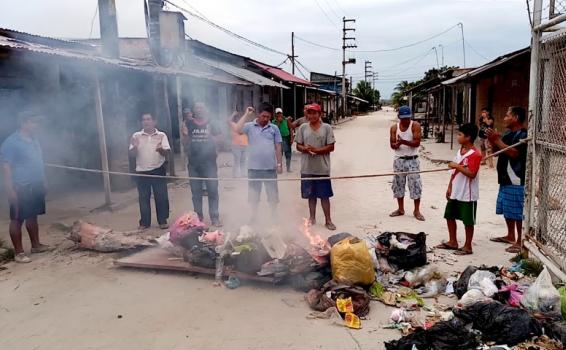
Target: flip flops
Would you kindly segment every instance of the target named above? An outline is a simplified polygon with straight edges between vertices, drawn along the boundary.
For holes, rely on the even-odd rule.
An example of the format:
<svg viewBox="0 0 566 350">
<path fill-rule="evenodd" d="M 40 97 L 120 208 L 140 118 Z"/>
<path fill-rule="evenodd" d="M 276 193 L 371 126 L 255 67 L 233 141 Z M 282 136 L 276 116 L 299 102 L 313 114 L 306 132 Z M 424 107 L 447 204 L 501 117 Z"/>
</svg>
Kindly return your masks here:
<svg viewBox="0 0 566 350">
<path fill-rule="evenodd" d="M 473 253 L 474 252 L 470 250 L 466 250 L 461 248 L 457 250 L 452 254 L 460 256 L 468 255 L 472 255 Z"/>
<path fill-rule="evenodd" d="M 394 217 L 403 216 L 405 213 L 399 210 L 396 210 L 389 214 L 390 217 Z"/>
<path fill-rule="evenodd" d="M 516 242 L 512 242 L 510 241 L 505 237 L 493 237 L 495 238 L 490 238 L 490 241 L 493 242 L 507 244 L 513 244 Z"/>
<path fill-rule="evenodd" d="M 425 217 L 420 213 L 414 213 L 414 217 L 419 221 L 425 221 Z"/>
<path fill-rule="evenodd" d="M 509 247 L 504 250 L 508 253 L 510 253 L 517 254 L 521 252 L 521 250 L 522 250 L 520 246 L 513 245 Z"/>
<path fill-rule="evenodd" d="M 329 222 L 330 223 L 326 223 L 325 226 L 327 229 L 332 231 L 336 230 L 336 226 L 333 223 Z"/>
<path fill-rule="evenodd" d="M 435 246 L 436 249 L 451 250 L 457 251 L 460 248 L 449 245 L 446 241 L 442 241 L 440 244 Z"/>
</svg>

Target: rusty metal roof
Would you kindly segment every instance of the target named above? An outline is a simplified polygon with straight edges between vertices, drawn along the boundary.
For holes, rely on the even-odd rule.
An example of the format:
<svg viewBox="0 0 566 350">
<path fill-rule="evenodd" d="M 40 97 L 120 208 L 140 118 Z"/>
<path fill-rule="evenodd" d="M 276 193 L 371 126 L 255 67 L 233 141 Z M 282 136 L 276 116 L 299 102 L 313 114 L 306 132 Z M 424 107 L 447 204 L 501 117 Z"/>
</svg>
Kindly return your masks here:
<svg viewBox="0 0 566 350">
<path fill-rule="evenodd" d="M 250 85 L 250 83 L 239 78 L 217 73 L 211 69 L 200 69 L 186 68 L 180 69 L 157 66 L 153 62 L 147 61 L 123 58 L 117 59 L 104 57 L 95 52 L 72 48 L 63 48 L 50 46 L 45 43 L 40 43 L 17 39 L 4 35 L 4 32 L 0 32 L 0 48 L 2 48 L 19 51 L 23 51 L 69 59 L 113 66 L 113 67 L 151 73 L 170 75 L 177 75 L 209 80 L 227 84 Z"/>
</svg>

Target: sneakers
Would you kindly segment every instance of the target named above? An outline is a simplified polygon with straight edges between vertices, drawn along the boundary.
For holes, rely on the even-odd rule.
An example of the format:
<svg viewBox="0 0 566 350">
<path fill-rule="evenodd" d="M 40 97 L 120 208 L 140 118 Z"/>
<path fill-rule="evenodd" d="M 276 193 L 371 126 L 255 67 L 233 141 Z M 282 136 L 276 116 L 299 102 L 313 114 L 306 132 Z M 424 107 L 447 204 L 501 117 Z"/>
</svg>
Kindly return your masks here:
<svg viewBox="0 0 566 350">
<path fill-rule="evenodd" d="M 16 255 L 15 255 L 14 259 L 16 263 L 30 263 L 31 261 L 31 259 L 24 253 L 20 253 Z"/>
<path fill-rule="evenodd" d="M 33 254 L 42 253 L 52 251 L 56 248 L 54 248 L 48 245 L 40 244 L 39 247 L 35 248 L 32 247 L 31 249 L 31 253 Z"/>
<path fill-rule="evenodd" d="M 169 228 L 169 225 L 166 223 L 162 224 L 159 224 L 159 228 L 164 230 Z"/>
</svg>

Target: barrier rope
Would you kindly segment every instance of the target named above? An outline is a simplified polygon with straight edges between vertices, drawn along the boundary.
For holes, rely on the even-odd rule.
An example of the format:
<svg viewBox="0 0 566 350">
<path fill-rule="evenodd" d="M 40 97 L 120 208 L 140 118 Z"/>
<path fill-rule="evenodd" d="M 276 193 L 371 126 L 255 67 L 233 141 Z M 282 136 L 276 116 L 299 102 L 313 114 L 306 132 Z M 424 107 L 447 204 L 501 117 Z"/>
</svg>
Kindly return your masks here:
<svg viewBox="0 0 566 350">
<path fill-rule="evenodd" d="M 415 171 L 401 172 L 393 172 L 373 174 L 352 175 L 340 176 L 334 176 L 311 178 L 302 178 L 298 177 L 290 178 L 276 178 L 256 179 L 229 177 L 223 178 L 217 177 L 213 178 L 182 176 L 156 175 L 140 174 L 127 172 L 107 171 L 96 169 L 85 168 L 46 163 L 46 167 L 62 169 L 90 173 L 96 173 L 100 174 L 107 173 L 111 175 L 136 177 L 155 178 L 178 180 L 201 180 L 231 182 L 276 181 L 277 182 L 298 182 L 306 179 L 315 181 L 322 180 L 340 180 L 361 179 L 374 178 L 398 175 L 405 175 L 429 173 L 441 172 L 451 170 L 448 167 L 444 168 Z M 497 151 L 484 158 L 487 159 L 494 157 L 510 149 L 518 146 L 531 140 L 530 138 L 525 138 L 514 144 Z"/>
</svg>

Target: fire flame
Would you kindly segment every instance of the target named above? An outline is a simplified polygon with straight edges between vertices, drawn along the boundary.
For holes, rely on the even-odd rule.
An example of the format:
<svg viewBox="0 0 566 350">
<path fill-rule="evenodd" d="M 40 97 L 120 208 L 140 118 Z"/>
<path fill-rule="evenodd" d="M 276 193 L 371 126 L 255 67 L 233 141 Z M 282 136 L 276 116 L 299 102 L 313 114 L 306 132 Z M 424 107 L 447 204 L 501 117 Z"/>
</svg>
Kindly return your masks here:
<svg viewBox="0 0 566 350">
<path fill-rule="evenodd" d="M 303 224 L 300 230 L 307 238 L 309 242 L 312 247 L 323 248 L 327 246 L 327 241 L 320 236 L 321 235 L 316 234 L 311 231 L 311 226 L 312 226 L 309 219 L 303 218 Z"/>
</svg>

